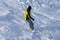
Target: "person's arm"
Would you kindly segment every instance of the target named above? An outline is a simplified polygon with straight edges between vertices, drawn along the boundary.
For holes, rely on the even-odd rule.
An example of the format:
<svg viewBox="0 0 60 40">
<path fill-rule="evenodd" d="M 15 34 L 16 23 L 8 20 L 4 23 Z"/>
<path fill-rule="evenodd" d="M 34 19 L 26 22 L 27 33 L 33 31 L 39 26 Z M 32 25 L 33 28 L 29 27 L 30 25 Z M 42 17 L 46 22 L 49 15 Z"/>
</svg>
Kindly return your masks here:
<svg viewBox="0 0 60 40">
<path fill-rule="evenodd" d="M 31 18 L 34 22 L 35 19 L 31 17 Z"/>
<path fill-rule="evenodd" d="M 34 22 L 34 18 L 32 18 L 29 12 L 29 16 Z"/>
</svg>

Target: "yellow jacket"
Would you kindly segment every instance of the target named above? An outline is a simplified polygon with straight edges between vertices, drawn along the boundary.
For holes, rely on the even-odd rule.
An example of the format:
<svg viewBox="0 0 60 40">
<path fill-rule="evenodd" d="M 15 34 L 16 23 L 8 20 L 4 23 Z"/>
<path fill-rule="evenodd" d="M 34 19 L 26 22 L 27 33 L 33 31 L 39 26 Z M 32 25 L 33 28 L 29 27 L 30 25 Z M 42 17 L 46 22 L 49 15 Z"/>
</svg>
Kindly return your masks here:
<svg viewBox="0 0 60 40">
<path fill-rule="evenodd" d="M 26 18 L 28 17 L 30 19 L 29 15 L 27 10 L 25 10 L 24 16 L 24 20 L 28 19 Z"/>
</svg>

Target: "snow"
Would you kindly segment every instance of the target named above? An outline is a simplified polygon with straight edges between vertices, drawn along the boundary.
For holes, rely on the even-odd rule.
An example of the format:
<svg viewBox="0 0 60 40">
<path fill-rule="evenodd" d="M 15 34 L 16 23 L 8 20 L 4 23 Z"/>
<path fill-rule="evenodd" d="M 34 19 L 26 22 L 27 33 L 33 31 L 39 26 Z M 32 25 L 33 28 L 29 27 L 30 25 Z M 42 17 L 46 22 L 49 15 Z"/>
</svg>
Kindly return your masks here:
<svg viewBox="0 0 60 40">
<path fill-rule="evenodd" d="M 60 40 L 60 0 L 0 0 L 0 40 Z M 36 34 L 32 32 L 31 31 L 29 27 L 29 23 L 26 21 L 24 21 L 24 17 L 22 16 L 24 16 L 24 12 L 27 8 L 30 4 L 32 7 L 31 13 L 33 18 L 36 20 L 32 22 L 34 23 L 34 27 L 37 31 L 37 34 Z"/>
</svg>

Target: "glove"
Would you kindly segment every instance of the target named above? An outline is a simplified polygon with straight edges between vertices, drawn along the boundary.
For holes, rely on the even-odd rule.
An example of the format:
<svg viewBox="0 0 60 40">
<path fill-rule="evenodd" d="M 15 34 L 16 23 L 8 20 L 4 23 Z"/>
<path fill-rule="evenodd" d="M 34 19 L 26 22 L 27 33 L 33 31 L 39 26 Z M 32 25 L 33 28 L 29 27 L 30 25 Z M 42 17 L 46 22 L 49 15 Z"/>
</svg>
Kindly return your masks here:
<svg viewBox="0 0 60 40">
<path fill-rule="evenodd" d="M 33 21 L 35 20 L 33 19 L 32 19 Z"/>
</svg>

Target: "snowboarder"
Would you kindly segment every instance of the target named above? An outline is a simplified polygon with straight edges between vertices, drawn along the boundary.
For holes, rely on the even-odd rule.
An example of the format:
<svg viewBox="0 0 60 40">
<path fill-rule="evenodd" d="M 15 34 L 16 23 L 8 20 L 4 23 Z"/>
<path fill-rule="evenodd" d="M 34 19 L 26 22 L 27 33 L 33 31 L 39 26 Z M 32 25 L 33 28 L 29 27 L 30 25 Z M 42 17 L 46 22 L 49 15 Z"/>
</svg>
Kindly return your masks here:
<svg viewBox="0 0 60 40">
<path fill-rule="evenodd" d="M 29 6 L 28 7 L 25 11 L 24 16 L 24 20 L 25 20 L 29 23 L 31 30 L 34 30 L 34 25 L 32 21 L 33 19 L 33 21 L 35 20 L 31 17 L 31 13 L 30 12 L 32 8 L 33 7 Z M 32 19 L 32 20 L 31 21 L 31 19 Z"/>
</svg>

